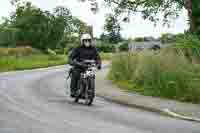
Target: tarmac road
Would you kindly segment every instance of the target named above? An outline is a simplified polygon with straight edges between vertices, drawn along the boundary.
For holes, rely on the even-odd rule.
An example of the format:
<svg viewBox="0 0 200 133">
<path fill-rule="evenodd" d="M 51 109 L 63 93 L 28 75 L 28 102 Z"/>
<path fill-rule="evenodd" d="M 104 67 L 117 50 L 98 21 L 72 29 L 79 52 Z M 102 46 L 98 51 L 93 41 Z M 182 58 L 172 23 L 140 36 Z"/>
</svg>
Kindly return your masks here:
<svg viewBox="0 0 200 133">
<path fill-rule="evenodd" d="M 89 107 L 82 104 L 75 104 L 69 97 L 65 89 L 67 86 L 65 78 L 66 67 L 61 66 L 45 69 L 18 72 L 0 73 L 0 133 L 200 133 L 200 124 L 198 123 L 175 119 L 173 118 L 162 116 L 158 114 L 124 106 L 106 101 L 102 98 L 96 97 L 95 101 L 93 106 Z"/>
</svg>

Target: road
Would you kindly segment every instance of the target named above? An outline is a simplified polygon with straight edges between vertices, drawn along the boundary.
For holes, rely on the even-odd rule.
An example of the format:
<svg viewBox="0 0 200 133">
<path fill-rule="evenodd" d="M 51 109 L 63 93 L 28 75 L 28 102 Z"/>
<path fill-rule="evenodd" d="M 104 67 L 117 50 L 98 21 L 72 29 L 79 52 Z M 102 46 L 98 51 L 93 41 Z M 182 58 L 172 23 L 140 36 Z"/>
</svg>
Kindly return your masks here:
<svg viewBox="0 0 200 133">
<path fill-rule="evenodd" d="M 179 133 L 177 132 L 186 133 L 200 133 L 200 124 L 198 123 L 175 119 L 173 118 L 162 116 L 158 114 L 124 106 L 106 101 L 104 99 L 97 97 L 93 106 L 89 107 L 82 104 L 75 104 L 66 94 L 65 88 L 67 85 L 64 77 L 66 68 L 62 67 L 55 67 L 55 68 L 18 72 L 13 72 L 0 74 L 0 133 Z"/>
</svg>

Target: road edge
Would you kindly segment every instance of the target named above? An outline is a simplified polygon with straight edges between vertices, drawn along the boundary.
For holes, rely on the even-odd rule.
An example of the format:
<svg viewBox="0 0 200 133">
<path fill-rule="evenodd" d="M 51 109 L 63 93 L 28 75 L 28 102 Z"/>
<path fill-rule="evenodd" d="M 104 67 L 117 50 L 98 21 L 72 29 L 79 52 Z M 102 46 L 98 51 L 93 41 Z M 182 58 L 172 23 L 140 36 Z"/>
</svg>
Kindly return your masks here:
<svg viewBox="0 0 200 133">
<path fill-rule="evenodd" d="M 182 115 L 172 111 L 168 109 L 161 109 L 150 107 L 146 107 L 148 106 L 141 105 L 130 103 L 127 102 L 113 97 L 107 96 L 104 94 L 100 94 L 99 91 L 96 95 L 99 97 L 100 97 L 108 101 L 119 104 L 134 108 L 136 108 L 152 112 L 159 113 L 159 114 L 171 117 L 180 119 L 190 121 L 196 122 L 200 123 L 200 119 L 199 118 L 195 118 L 187 116 Z"/>
<path fill-rule="evenodd" d="M 132 102 L 128 102 L 128 101 L 124 99 L 119 97 L 115 97 L 108 94 L 105 93 L 107 92 L 97 91 L 96 90 L 96 94 L 97 96 L 102 98 L 108 101 L 119 104 L 134 108 L 136 108 L 152 112 L 159 113 L 159 114 L 171 117 L 176 118 L 183 120 L 191 121 L 200 123 L 200 118 L 197 118 L 183 115 L 177 112 L 175 112 L 167 108 L 162 109 L 153 107 L 147 106 L 141 104 L 137 104 Z M 106 69 L 109 68 L 109 64 L 103 67 L 105 68 L 102 69 Z M 105 78 L 104 76 L 104 80 L 107 80 L 109 79 L 105 79 Z M 117 89 L 116 90 L 117 92 Z"/>
</svg>

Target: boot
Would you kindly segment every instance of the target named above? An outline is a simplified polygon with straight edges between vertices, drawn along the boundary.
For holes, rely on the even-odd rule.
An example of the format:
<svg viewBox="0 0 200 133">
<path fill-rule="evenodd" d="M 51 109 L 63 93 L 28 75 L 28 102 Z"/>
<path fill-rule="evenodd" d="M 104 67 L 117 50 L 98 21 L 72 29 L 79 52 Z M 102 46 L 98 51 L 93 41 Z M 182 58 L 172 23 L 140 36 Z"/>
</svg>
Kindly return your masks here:
<svg viewBox="0 0 200 133">
<path fill-rule="evenodd" d="M 76 97 L 76 92 L 74 88 L 72 91 L 71 89 L 71 94 L 69 95 L 73 98 Z"/>
</svg>

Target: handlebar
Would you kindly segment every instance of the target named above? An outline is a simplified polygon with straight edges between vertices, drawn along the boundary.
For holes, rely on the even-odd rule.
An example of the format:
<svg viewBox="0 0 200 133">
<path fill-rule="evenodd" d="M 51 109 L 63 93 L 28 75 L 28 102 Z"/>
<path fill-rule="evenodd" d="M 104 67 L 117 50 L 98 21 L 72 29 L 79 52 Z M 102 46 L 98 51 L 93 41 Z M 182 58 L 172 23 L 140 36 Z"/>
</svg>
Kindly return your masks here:
<svg viewBox="0 0 200 133">
<path fill-rule="evenodd" d="M 81 62 L 89 67 L 92 66 L 96 66 L 96 61 L 94 60 L 84 60 Z"/>
<path fill-rule="evenodd" d="M 89 63 L 92 64 L 97 62 L 94 60 L 83 60 L 83 63 Z"/>
<path fill-rule="evenodd" d="M 82 60 L 76 61 L 77 60 L 74 61 L 77 66 L 85 68 L 84 67 L 86 68 L 91 67 L 98 67 L 98 65 L 96 61 L 94 60 Z"/>
</svg>

